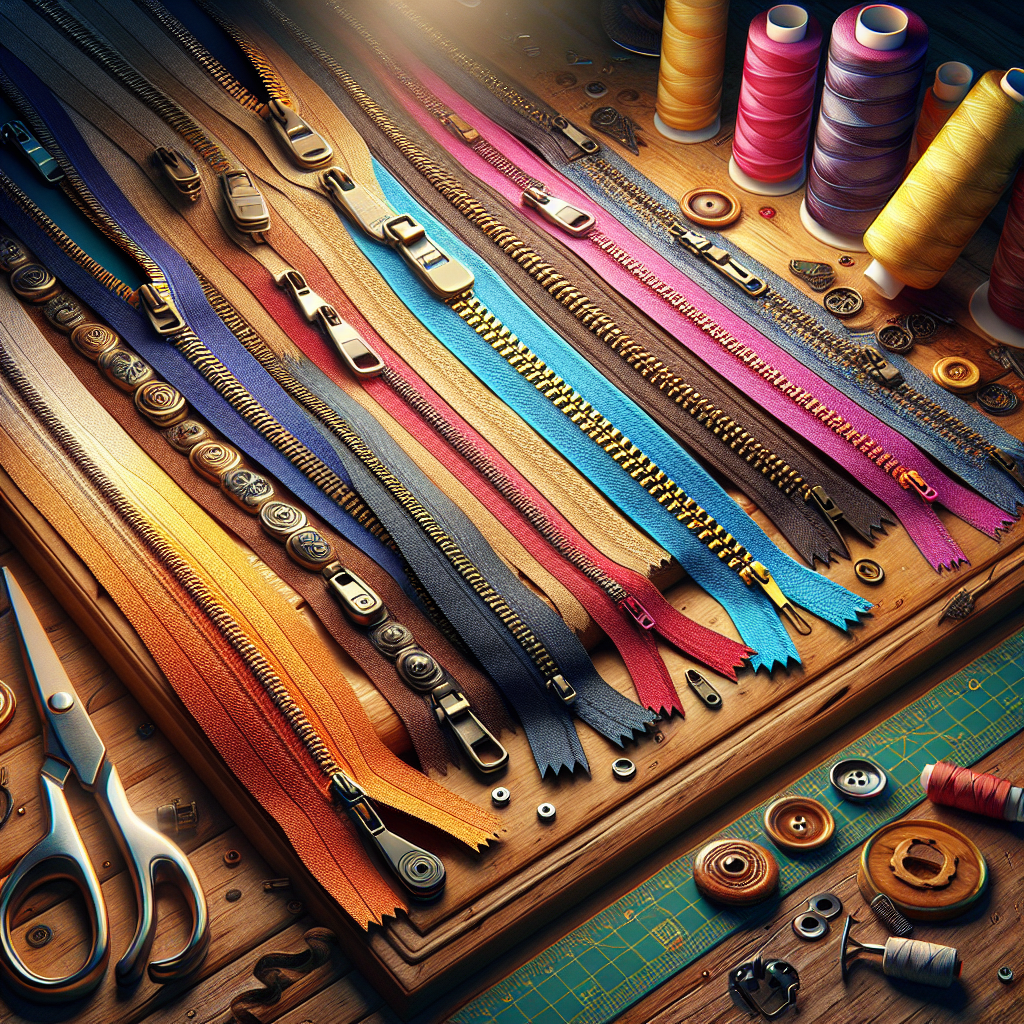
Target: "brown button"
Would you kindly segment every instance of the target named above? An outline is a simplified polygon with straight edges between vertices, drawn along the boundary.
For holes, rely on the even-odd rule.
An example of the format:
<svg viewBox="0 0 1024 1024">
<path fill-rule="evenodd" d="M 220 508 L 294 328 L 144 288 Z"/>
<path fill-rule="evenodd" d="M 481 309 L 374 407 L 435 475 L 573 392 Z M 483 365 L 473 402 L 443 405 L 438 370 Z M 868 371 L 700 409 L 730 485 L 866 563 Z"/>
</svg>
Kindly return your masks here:
<svg viewBox="0 0 1024 1024">
<path fill-rule="evenodd" d="M 717 902 L 733 905 L 747 905 L 759 903 L 768 898 L 778 887 L 779 872 L 776 860 L 768 850 L 754 843 L 741 839 L 723 839 L 711 842 L 699 851 L 694 860 L 693 873 L 694 882 L 703 896 Z"/>
<path fill-rule="evenodd" d="M 70 339 L 76 350 L 89 359 L 95 362 L 106 352 L 119 346 L 120 338 L 116 333 L 108 327 L 95 323 L 87 322 L 73 327 Z"/>
<path fill-rule="evenodd" d="M 766 810 L 764 816 L 765 830 L 776 846 L 787 852 L 798 853 L 820 849 L 831 839 L 835 829 L 835 821 L 830 811 L 820 802 L 810 797 L 791 795 L 775 800 Z"/>
<path fill-rule="evenodd" d="M 130 394 L 155 376 L 152 367 L 136 354 L 128 348 L 118 345 L 103 352 L 98 358 L 97 364 L 106 377 L 120 389 Z"/>
<path fill-rule="evenodd" d="M 702 226 L 721 227 L 733 223 L 740 216 L 741 208 L 739 200 L 723 190 L 707 187 L 689 190 L 680 200 L 680 207 L 687 218 Z"/>
<path fill-rule="evenodd" d="M 950 356 L 938 360 L 932 367 L 931 374 L 934 380 L 943 387 L 956 394 L 962 394 L 973 392 L 978 387 L 981 377 L 979 368 L 971 361 L 959 356 Z"/>
</svg>

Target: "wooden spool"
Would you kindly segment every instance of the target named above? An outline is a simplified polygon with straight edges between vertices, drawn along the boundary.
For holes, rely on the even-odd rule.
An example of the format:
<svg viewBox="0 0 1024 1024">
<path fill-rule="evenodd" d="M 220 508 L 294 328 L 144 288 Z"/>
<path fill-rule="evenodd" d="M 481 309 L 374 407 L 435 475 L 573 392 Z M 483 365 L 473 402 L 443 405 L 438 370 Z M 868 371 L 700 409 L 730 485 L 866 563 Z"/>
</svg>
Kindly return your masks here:
<svg viewBox="0 0 1024 1024">
<path fill-rule="evenodd" d="M 810 797 L 795 795 L 780 798 L 769 805 L 764 814 L 765 831 L 776 846 L 789 853 L 803 853 L 819 849 L 830 840 L 835 830 L 835 820 L 830 811 L 820 802 Z"/>
<path fill-rule="evenodd" d="M 916 920 L 943 920 L 958 916 L 974 905 L 984 892 L 988 881 L 987 864 L 981 852 L 967 836 L 943 822 L 911 819 L 894 822 L 880 829 L 865 843 L 858 872 L 858 883 L 866 899 L 873 900 L 880 892 L 890 897 L 897 909 L 909 918 Z"/>
<path fill-rule="evenodd" d="M 777 862 L 770 852 L 757 844 L 741 839 L 722 839 L 708 844 L 699 851 L 694 860 L 693 877 L 698 890 L 709 900 L 732 905 L 752 905 L 767 899 L 777 889 L 779 874 Z"/>
</svg>

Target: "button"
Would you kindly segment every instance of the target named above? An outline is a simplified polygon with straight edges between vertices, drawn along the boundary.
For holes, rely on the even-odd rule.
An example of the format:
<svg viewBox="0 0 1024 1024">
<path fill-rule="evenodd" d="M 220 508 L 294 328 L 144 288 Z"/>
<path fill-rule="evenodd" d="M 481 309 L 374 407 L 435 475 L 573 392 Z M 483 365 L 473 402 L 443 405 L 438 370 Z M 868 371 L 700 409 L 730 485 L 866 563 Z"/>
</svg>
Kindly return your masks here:
<svg viewBox="0 0 1024 1024">
<path fill-rule="evenodd" d="M 690 190 L 680 199 L 680 207 L 687 218 L 702 226 L 721 227 L 732 223 L 737 220 L 741 212 L 741 206 L 738 200 L 728 193 L 721 190 L 708 187 L 701 187 Z"/>
<path fill-rule="evenodd" d="M 837 762 L 830 771 L 829 777 L 832 785 L 844 799 L 856 802 L 861 802 L 873 799 L 883 792 L 887 784 L 887 777 L 883 769 L 874 762 L 865 758 L 849 758 Z"/>
<path fill-rule="evenodd" d="M 899 354 L 905 354 L 913 348 L 914 338 L 910 331 L 897 324 L 888 324 L 876 330 L 876 338 L 879 344 L 888 351 Z"/>
<path fill-rule="evenodd" d="M 549 823 L 555 820 L 556 814 L 556 806 L 546 802 L 541 804 L 537 808 L 537 815 L 539 820 L 544 823 Z"/>
<path fill-rule="evenodd" d="M 830 840 L 835 830 L 835 820 L 827 808 L 817 800 L 807 796 L 793 795 L 780 798 L 769 805 L 764 814 L 764 829 L 777 847 L 787 852 L 800 853 L 819 849 Z"/>
<path fill-rule="evenodd" d="M 629 758 L 619 758 L 612 762 L 612 771 L 614 776 L 621 780 L 628 780 L 634 777 L 636 773 L 636 766 Z"/>
<path fill-rule="evenodd" d="M 777 861 L 767 849 L 743 839 L 723 839 L 709 843 L 698 852 L 694 860 L 693 877 L 696 886 L 703 896 L 716 902 L 739 906 L 760 903 L 772 895 L 778 887 L 779 873 Z"/>
<path fill-rule="evenodd" d="M 959 356 L 950 356 L 938 360 L 932 367 L 931 374 L 934 380 L 943 387 L 956 394 L 964 394 L 972 392 L 978 387 L 981 377 L 979 368 L 971 361 Z"/>
<path fill-rule="evenodd" d="M 864 304 L 862 295 L 856 289 L 841 286 L 833 288 L 825 293 L 822 300 L 826 309 L 834 315 L 840 318 L 852 317 L 862 309 Z"/>
<path fill-rule="evenodd" d="M 1003 385 L 997 383 L 993 383 L 980 388 L 977 393 L 976 398 L 979 405 L 983 410 L 991 415 L 1007 415 L 1017 410 L 1019 399 L 1015 392 Z"/>
<path fill-rule="evenodd" d="M 491 795 L 492 802 L 495 806 L 502 807 L 506 806 L 510 803 L 511 795 L 510 790 L 505 787 L 498 787 L 492 790 Z"/>
<path fill-rule="evenodd" d="M 855 563 L 854 568 L 855 573 L 860 580 L 865 583 L 871 585 L 879 585 L 885 580 L 885 574 L 884 570 L 879 563 L 871 559 L 860 559 Z"/>
</svg>

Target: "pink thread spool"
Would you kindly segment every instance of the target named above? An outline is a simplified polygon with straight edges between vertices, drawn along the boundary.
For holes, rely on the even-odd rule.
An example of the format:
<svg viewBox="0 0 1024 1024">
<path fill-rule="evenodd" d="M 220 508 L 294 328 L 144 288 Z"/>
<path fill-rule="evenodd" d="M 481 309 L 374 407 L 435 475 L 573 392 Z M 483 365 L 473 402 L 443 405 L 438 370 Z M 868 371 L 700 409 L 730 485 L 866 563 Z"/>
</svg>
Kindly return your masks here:
<svg viewBox="0 0 1024 1024">
<path fill-rule="evenodd" d="M 746 190 L 761 195 L 781 195 L 796 191 L 806 178 L 806 152 L 812 122 L 816 80 L 822 37 L 821 25 L 800 6 L 785 3 L 755 16 L 750 25 L 729 171 L 731 179 Z"/>
<path fill-rule="evenodd" d="M 940 761 L 935 764 L 926 765 L 921 774 L 921 783 L 929 799 L 933 802 L 1002 820 L 1015 821 L 1024 821 L 1024 790 L 999 777 Z"/>
</svg>

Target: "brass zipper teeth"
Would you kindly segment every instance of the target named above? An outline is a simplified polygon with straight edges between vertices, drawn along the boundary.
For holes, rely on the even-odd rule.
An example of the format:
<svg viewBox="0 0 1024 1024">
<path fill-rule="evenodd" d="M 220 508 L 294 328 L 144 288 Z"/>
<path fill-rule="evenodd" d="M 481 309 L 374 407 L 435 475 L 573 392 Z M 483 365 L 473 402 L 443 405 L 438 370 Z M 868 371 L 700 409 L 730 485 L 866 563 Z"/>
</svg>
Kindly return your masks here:
<svg viewBox="0 0 1024 1024">
<path fill-rule="evenodd" d="M 0 367 L 34 417 L 39 421 L 120 518 L 182 586 L 203 615 L 212 622 L 287 721 L 288 725 L 324 774 L 330 777 L 341 770 L 322 738 L 266 658 L 193 568 L 155 528 L 145 516 L 102 471 L 75 436 L 58 418 L 0 341 Z"/>
<path fill-rule="evenodd" d="M 28 0 L 64 32 L 81 50 L 126 86 L 181 136 L 208 164 L 214 172 L 220 174 L 232 169 L 233 165 L 218 145 L 193 118 L 173 100 L 165 95 L 132 67 L 114 50 L 97 38 L 54 0 Z"/>
</svg>

